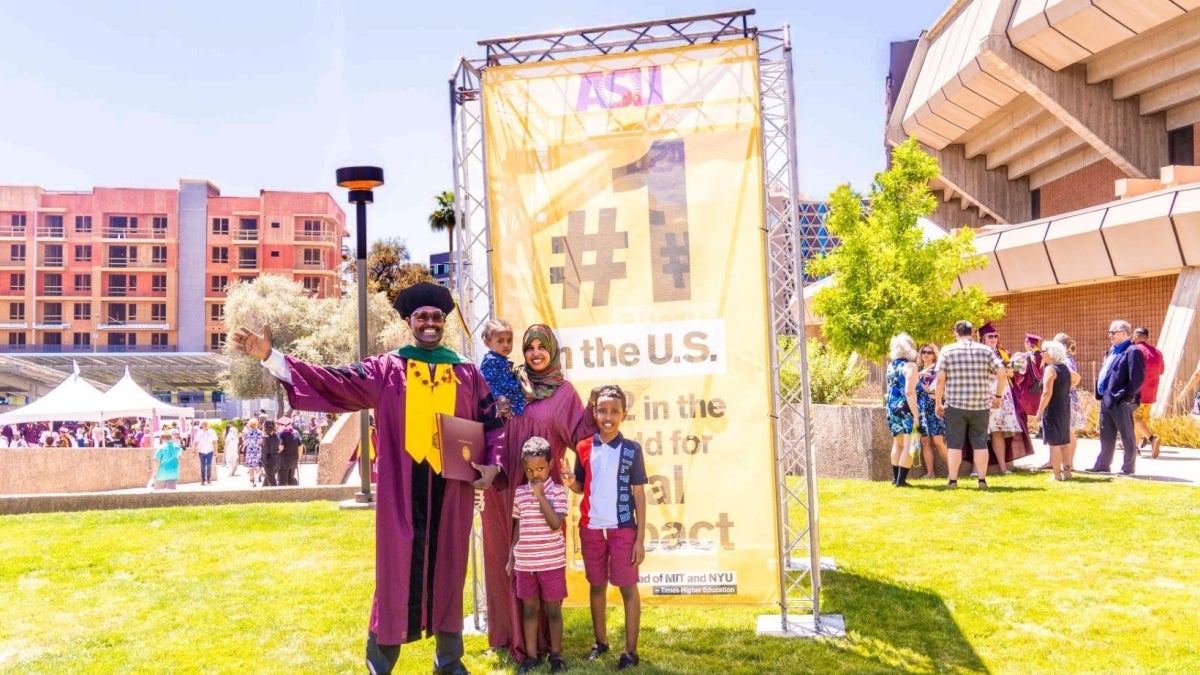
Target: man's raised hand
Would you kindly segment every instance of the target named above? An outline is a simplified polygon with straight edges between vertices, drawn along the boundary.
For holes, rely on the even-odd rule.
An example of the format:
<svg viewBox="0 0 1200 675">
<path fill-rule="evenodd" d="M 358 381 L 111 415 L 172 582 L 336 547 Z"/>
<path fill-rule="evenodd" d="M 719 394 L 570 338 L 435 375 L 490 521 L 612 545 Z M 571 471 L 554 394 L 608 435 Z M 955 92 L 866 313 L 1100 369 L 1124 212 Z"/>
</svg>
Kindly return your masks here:
<svg viewBox="0 0 1200 675">
<path fill-rule="evenodd" d="M 272 338 L 269 326 L 264 324 L 261 335 L 244 326 L 239 328 L 232 337 L 232 341 L 235 351 L 241 351 L 259 360 L 264 360 L 270 356 L 272 348 Z"/>
</svg>

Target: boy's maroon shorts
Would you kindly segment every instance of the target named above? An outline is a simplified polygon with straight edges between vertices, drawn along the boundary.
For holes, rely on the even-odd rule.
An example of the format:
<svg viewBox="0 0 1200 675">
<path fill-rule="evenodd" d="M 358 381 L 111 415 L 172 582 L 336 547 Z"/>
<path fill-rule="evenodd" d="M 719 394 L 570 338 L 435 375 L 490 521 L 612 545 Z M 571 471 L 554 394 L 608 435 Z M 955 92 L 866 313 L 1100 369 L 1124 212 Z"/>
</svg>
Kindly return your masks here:
<svg viewBox="0 0 1200 675">
<path fill-rule="evenodd" d="M 624 587 L 636 585 L 638 581 L 638 569 L 632 562 L 632 555 L 637 530 L 630 528 L 596 529 L 580 527 L 580 541 L 587 581 L 591 586 L 601 586 L 607 582 L 618 587 Z"/>
<path fill-rule="evenodd" d="M 567 589 L 565 577 L 565 567 L 552 570 L 534 572 L 514 571 L 516 582 L 516 597 L 521 600 L 531 600 L 537 598 L 549 602 L 556 602 L 564 600 L 567 596 Z"/>
</svg>

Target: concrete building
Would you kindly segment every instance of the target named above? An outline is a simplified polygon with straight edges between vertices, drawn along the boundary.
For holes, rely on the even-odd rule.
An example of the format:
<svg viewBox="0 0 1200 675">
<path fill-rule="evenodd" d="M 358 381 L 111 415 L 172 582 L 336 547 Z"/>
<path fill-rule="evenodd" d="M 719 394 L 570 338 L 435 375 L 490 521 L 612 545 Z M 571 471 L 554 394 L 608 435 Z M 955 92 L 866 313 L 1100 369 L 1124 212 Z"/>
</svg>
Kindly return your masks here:
<svg viewBox="0 0 1200 675">
<path fill-rule="evenodd" d="M 115 382 L 127 364 L 160 390 L 194 392 L 214 389 L 222 362 L 217 354 L 225 340 L 224 299 L 228 285 L 269 273 L 300 280 L 316 296 L 335 296 L 341 292 L 336 276 L 345 233 L 344 213 L 329 194 L 263 191 L 254 197 L 223 197 L 217 187 L 205 180 L 181 180 L 178 189 L 96 188 L 83 192 L 48 191 L 40 187 L 0 186 L 0 393 L 38 393 L 43 385 L 20 373 L 44 365 L 69 373 L 74 360 L 89 379 Z"/>
<path fill-rule="evenodd" d="M 1200 0 L 955 0 L 914 43 L 893 44 L 886 140 L 892 146 L 913 135 L 940 161 L 941 175 L 930 184 L 941 202 L 932 219 L 943 228 L 976 227 L 978 248 L 989 260 L 986 268 L 959 279 L 961 284 L 977 284 L 1008 307 L 999 327 L 1004 347 L 1020 349 L 1026 331 L 1049 337 L 1061 330 L 1078 339 L 1084 386 L 1091 386 L 1108 343 L 1106 329 L 1113 318 L 1147 326 L 1168 361 L 1159 397 L 1161 413 L 1179 381 L 1187 378 L 1200 355 L 1200 333 L 1195 315 L 1200 302 L 1200 180 L 1196 123 L 1200 122 Z"/>
</svg>

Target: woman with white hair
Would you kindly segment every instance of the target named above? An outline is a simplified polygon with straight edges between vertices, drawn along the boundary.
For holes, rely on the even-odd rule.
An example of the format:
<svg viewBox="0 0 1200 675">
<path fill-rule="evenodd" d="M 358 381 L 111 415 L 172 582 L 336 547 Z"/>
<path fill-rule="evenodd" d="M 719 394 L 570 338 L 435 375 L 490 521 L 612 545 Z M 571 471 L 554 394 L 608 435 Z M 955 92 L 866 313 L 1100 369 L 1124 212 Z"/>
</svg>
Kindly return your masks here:
<svg viewBox="0 0 1200 675">
<path fill-rule="evenodd" d="M 918 371 L 915 363 L 917 352 L 913 339 L 904 332 L 890 339 L 890 355 L 892 360 L 887 370 L 886 379 L 888 393 L 885 405 L 888 413 L 888 424 L 893 437 L 891 456 L 893 483 L 896 487 L 910 487 L 906 480 L 912 465 L 911 450 L 917 426 L 915 414 L 918 409 L 916 387 L 918 380 Z"/>
<path fill-rule="evenodd" d="M 1050 460 L 1054 481 L 1069 480 L 1072 476 L 1071 437 L 1071 420 L 1070 390 L 1078 374 L 1072 373 L 1067 364 L 1067 350 L 1060 342 L 1052 341 L 1042 344 L 1042 355 L 1044 367 L 1042 384 L 1043 388 L 1036 415 L 1043 433 L 1044 442 L 1050 447 Z"/>
</svg>

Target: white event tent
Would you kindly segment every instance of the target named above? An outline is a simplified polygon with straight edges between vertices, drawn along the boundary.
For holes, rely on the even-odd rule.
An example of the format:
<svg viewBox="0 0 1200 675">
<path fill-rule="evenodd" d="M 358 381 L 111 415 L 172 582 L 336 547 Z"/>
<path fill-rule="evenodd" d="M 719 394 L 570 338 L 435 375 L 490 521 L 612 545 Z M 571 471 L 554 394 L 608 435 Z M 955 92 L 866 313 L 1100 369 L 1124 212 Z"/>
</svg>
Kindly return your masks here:
<svg viewBox="0 0 1200 675">
<path fill-rule="evenodd" d="M 124 375 L 111 389 L 103 394 L 103 415 L 105 419 L 121 417 L 152 417 L 156 415 L 161 418 L 178 418 L 182 417 L 193 418 L 195 413 L 192 407 L 177 406 L 161 401 L 145 391 L 134 381 L 126 367 Z"/>
<path fill-rule="evenodd" d="M 0 414 L 0 425 L 44 421 L 85 421 L 98 422 L 103 421 L 103 394 L 93 385 L 82 378 L 77 365 L 75 371 L 53 390 L 29 404 L 14 410 Z"/>
<path fill-rule="evenodd" d="M 127 368 L 121 380 L 108 391 L 103 393 L 80 376 L 78 365 L 74 372 L 56 388 L 30 404 L 0 415 L 0 425 L 42 421 L 80 421 L 99 422 L 109 419 L 124 417 L 158 417 L 177 418 L 194 416 L 194 408 L 175 406 L 157 399 L 138 386 L 129 373 Z"/>
</svg>

